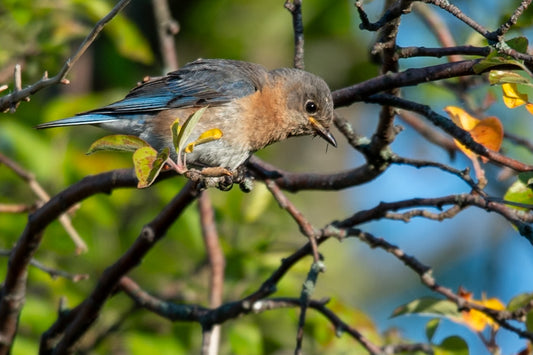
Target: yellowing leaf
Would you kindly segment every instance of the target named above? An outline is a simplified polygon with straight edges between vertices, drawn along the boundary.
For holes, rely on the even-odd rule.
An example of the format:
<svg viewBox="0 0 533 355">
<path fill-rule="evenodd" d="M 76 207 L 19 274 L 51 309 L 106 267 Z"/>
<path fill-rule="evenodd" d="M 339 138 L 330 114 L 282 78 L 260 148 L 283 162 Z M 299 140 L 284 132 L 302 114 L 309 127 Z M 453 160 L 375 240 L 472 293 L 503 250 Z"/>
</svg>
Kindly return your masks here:
<svg viewBox="0 0 533 355">
<path fill-rule="evenodd" d="M 491 70 L 489 73 L 489 82 L 491 85 L 500 84 L 510 83 L 521 84 L 530 84 L 530 80 L 527 78 L 516 72 L 511 71 L 499 70 Z"/>
<path fill-rule="evenodd" d="M 448 106 L 443 109 L 450 115 L 453 122 L 458 126 L 467 131 L 469 131 L 475 127 L 478 124 L 480 120 L 470 115 L 466 111 L 459 107 L 452 106 Z"/>
<path fill-rule="evenodd" d="M 223 134 L 221 130 L 217 128 L 216 128 L 205 131 L 200 135 L 195 141 L 187 145 L 185 149 L 185 153 L 191 153 L 193 150 L 195 146 L 207 143 L 222 138 Z"/>
<path fill-rule="evenodd" d="M 199 109 L 190 116 L 184 124 L 182 128 L 179 132 L 177 139 L 177 148 L 178 156 L 184 147 L 186 142 L 191 134 L 194 128 L 197 124 L 199 120 L 207 108 L 207 106 Z"/>
<path fill-rule="evenodd" d="M 464 324 L 465 324 L 473 330 L 477 332 L 481 332 L 488 326 L 492 327 L 495 330 L 497 330 L 499 326 L 492 318 L 481 312 L 473 309 L 462 312 L 462 319 Z M 495 310 L 504 310 L 505 306 L 499 299 L 495 298 L 486 299 L 484 294 L 481 301 L 475 300 L 472 297 L 472 293 L 463 291 L 460 291 L 459 294 L 461 297 L 473 303 Z"/>
<path fill-rule="evenodd" d="M 503 138 L 503 127 L 500 120 L 496 117 L 487 117 L 480 121 L 470 132 L 474 140 L 489 149 L 495 151 L 499 151 Z"/>
<path fill-rule="evenodd" d="M 149 147 L 142 147 L 136 150 L 133 155 L 133 159 L 136 175 L 138 179 L 138 188 L 145 188 L 151 185 L 158 175 L 169 155 L 169 149 L 165 148 L 160 154 L 153 147 L 147 146 Z"/>
<path fill-rule="evenodd" d="M 172 124 L 170 128 L 172 133 L 173 143 L 173 145 L 176 151 L 178 150 L 178 137 L 182 127 L 179 124 L 179 118 L 177 118 Z"/>
<path fill-rule="evenodd" d="M 503 96 L 503 100 L 506 106 L 511 109 L 528 103 L 528 95 L 518 91 L 517 83 L 503 83 L 502 86 Z"/>
<path fill-rule="evenodd" d="M 92 143 L 89 149 L 86 154 L 91 154 L 95 152 L 104 150 L 111 151 L 117 151 L 132 152 L 142 147 L 150 147 L 150 145 L 145 141 L 138 137 L 129 135 L 110 135 L 101 138 L 96 141 Z"/>
<path fill-rule="evenodd" d="M 496 117 L 488 117 L 481 120 L 470 115 L 460 107 L 449 106 L 444 109 L 450 116 L 452 120 L 456 125 L 470 133 L 473 139 L 473 140 L 491 150 L 496 151 L 500 149 L 504 134 L 503 127 L 500 120 Z M 458 148 L 469 157 L 472 158 L 476 155 L 470 151 L 470 150 L 457 140 L 454 140 Z M 486 158 L 482 157 L 483 161 L 486 162 Z"/>
</svg>

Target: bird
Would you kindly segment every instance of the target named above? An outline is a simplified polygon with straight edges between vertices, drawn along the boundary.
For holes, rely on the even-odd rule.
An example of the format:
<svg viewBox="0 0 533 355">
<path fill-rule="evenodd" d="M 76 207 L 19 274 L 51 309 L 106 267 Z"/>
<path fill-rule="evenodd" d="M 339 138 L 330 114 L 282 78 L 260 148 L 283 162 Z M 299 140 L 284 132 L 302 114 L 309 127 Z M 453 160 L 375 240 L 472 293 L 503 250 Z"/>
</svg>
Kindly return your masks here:
<svg viewBox="0 0 533 355">
<path fill-rule="evenodd" d="M 330 89 L 323 79 L 303 70 L 292 68 L 281 68 L 270 71 L 260 64 L 228 59 L 198 59 L 166 75 L 149 79 L 135 87 L 121 100 L 100 108 L 78 114 L 72 117 L 39 124 L 37 129 L 82 125 L 94 125 L 115 133 L 138 136 L 159 151 L 169 146 L 172 157 L 177 158 L 170 127 L 177 118 L 182 122 L 204 106 L 205 110 L 193 130 L 189 140 L 194 141 L 202 132 L 216 128 L 223 134 L 219 139 L 197 146 L 187 156 L 187 164 L 194 167 L 218 167 L 233 171 L 245 163 L 253 153 L 271 144 L 293 136 L 309 135 L 321 137 L 335 148 L 337 143 L 330 130 L 334 115 L 334 107 Z"/>
</svg>

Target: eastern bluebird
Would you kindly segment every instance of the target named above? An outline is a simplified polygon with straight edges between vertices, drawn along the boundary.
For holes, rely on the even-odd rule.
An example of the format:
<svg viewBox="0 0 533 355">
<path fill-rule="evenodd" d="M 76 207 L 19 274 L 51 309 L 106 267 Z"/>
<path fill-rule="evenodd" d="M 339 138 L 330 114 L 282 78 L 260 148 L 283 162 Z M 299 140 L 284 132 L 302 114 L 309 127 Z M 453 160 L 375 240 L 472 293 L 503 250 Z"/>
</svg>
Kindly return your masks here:
<svg viewBox="0 0 533 355">
<path fill-rule="evenodd" d="M 204 131 L 217 127 L 222 133 L 222 138 L 196 147 L 187 157 L 187 164 L 198 167 L 220 167 L 234 170 L 246 161 L 252 153 L 272 143 L 283 140 L 291 136 L 308 135 L 319 135 L 335 147 L 337 143 L 329 130 L 333 117 L 333 105 L 331 93 L 327 85 L 321 78 L 301 70 L 284 68 L 268 71 L 261 65 L 241 61 L 217 59 L 199 59 L 165 76 L 154 78 L 137 86 L 124 99 L 101 108 L 79 114 L 73 117 L 41 124 L 37 128 L 92 124 L 117 133 L 138 136 L 158 150 L 168 147 L 175 154 L 170 127 L 177 117 L 184 120 L 201 107 L 208 106 L 190 137 L 190 141 L 194 140 Z"/>
</svg>

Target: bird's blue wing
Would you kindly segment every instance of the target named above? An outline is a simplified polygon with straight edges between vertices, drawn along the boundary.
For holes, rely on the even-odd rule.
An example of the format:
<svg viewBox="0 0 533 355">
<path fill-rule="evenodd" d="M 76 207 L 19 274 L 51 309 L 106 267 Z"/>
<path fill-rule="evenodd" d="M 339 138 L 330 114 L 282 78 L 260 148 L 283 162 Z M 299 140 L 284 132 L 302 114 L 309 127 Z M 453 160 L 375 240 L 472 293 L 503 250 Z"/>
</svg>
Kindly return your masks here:
<svg viewBox="0 0 533 355">
<path fill-rule="evenodd" d="M 136 119 L 141 114 L 148 114 L 167 109 L 218 105 L 228 102 L 234 99 L 247 96 L 261 89 L 267 76 L 267 70 L 262 66 L 251 63 L 231 60 L 215 59 L 201 59 L 190 63 L 180 69 L 165 76 L 152 79 L 139 85 L 131 91 L 124 99 L 101 108 L 82 113 L 70 118 L 41 124 L 36 128 L 44 128 L 70 125 L 95 124 L 123 119 Z"/>
</svg>

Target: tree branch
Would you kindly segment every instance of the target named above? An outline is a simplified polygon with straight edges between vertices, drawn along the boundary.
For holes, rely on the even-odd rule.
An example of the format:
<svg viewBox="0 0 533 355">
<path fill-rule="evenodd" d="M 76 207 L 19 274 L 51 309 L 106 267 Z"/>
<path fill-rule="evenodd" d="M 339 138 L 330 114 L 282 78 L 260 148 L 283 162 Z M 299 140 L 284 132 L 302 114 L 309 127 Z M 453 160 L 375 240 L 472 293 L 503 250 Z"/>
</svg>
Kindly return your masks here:
<svg viewBox="0 0 533 355">
<path fill-rule="evenodd" d="M 93 323 L 96 319 L 103 305 L 123 276 L 140 263 L 142 259 L 151 249 L 165 234 L 168 229 L 172 224 L 181 214 L 197 197 L 197 192 L 193 188 L 191 182 L 188 182 L 170 203 L 149 223 L 145 226 L 136 240 L 126 252 L 112 265 L 107 268 L 101 276 L 97 285 L 90 295 L 82 302 L 78 311 L 75 317 L 65 330 L 63 337 L 55 349 L 55 354 L 67 354 L 72 352 L 77 341 Z"/>
<path fill-rule="evenodd" d="M 110 12 L 105 17 L 98 21 L 92 30 L 82 43 L 78 49 L 65 63 L 57 75 L 51 78 L 45 73 L 42 79 L 35 83 L 23 89 L 14 91 L 13 93 L 0 97 L 0 112 L 5 112 L 16 107 L 20 101 L 25 100 L 38 91 L 42 89 L 59 83 L 68 84 L 69 82 L 66 78 L 71 69 L 79 59 L 91 45 L 107 23 L 112 20 L 115 16 L 127 6 L 130 0 L 120 0 Z"/>
</svg>

